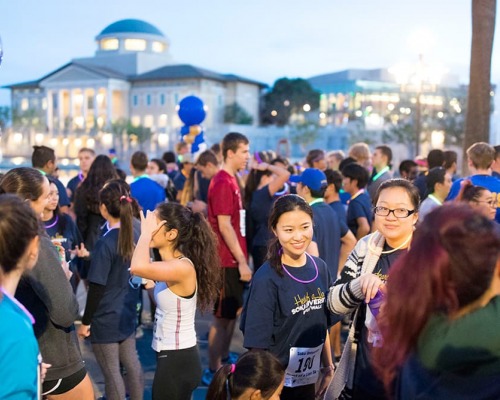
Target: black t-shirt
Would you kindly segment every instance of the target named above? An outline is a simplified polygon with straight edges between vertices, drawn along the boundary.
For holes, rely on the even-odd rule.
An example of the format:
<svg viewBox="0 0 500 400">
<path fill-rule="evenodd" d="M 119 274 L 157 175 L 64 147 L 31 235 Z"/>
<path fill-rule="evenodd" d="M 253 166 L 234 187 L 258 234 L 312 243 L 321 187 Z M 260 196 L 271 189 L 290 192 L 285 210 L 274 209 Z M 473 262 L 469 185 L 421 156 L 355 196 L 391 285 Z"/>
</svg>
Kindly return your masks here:
<svg viewBox="0 0 500 400">
<path fill-rule="evenodd" d="M 253 278 L 249 294 L 241 318 L 240 328 L 244 334 L 244 347 L 249 348 L 266 349 L 278 357 L 284 366 L 288 365 L 290 351 L 291 347 L 305 347 L 314 348 L 324 343 L 327 329 L 331 322 L 331 315 L 326 306 L 327 293 L 333 282 L 324 262 L 320 258 L 313 257 L 318 269 L 318 277 L 312 282 L 304 284 L 296 281 L 284 272 L 282 277 L 271 267 L 268 261 L 260 267 Z M 296 278 L 307 282 L 315 277 L 316 269 L 309 256 L 305 265 L 301 267 L 284 267 Z"/>
<path fill-rule="evenodd" d="M 112 229 L 98 240 L 92 253 L 91 263 L 88 277 L 89 281 L 106 287 L 104 294 L 92 319 L 91 330 L 91 343 L 113 343 L 121 341 L 127 338 L 135 331 L 136 321 L 136 308 L 139 288 L 133 288 L 129 282 L 131 276 L 129 270 L 131 261 L 126 261 L 117 253 L 119 229 Z M 138 232 L 134 229 L 134 243 L 138 240 Z"/>
</svg>

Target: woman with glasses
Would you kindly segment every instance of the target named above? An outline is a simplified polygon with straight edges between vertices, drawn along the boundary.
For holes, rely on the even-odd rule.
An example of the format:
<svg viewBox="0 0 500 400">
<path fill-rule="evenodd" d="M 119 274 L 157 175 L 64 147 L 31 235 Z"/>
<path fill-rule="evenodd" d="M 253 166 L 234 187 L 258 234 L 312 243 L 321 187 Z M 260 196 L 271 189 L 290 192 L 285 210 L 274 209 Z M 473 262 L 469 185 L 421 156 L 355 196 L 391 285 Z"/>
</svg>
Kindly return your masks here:
<svg viewBox="0 0 500 400">
<path fill-rule="evenodd" d="M 500 199 L 497 200 L 496 196 L 500 196 L 500 194 L 495 195 L 485 187 L 473 185 L 470 180 L 466 180 L 461 183 L 461 188 L 456 200 L 464 202 L 468 204 L 475 209 L 488 218 L 494 220 L 496 215 L 497 205 Z"/>
<path fill-rule="evenodd" d="M 334 314 L 343 315 L 353 313 L 353 319 L 339 366 L 327 394 L 326 399 L 343 399 L 347 398 L 368 400 L 373 399 L 386 399 L 383 385 L 375 375 L 371 360 L 371 349 L 381 345 L 382 339 L 375 319 L 383 296 L 385 284 L 391 268 L 397 258 L 408 251 L 418 217 L 419 196 L 417 188 L 409 181 L 402 179 L 390 179 L 381 184 L 374 198 L 374 223 L 377 229 L 375 232 L 362 238 L 351 253 L 339 278 L 331 288 L 328 297 L 328 307 Z"/>
<path fill-rule="evenodd" d="M 143 399 L 144 381 L 141 365 L 137 355 L 135 333 L 137 299 L 141 281 L 136 285 L 129 271 L 131 258 L 139 235 L 133 226 L 134 201 L 131 197 L 128 185 L 119 179 L 107 182 L 99 193 L 99 207 L 108 229 L 97 242 L 92 252 L 88 276 L 89 288 L 85 310 L 81 325 L 78 330 L 79 336 L 83 338 L 90 336 L 93 351 L 103 373 L 105 382 L 105 394 L 107 400 L 121 400 L 125 399 L 127 389 L 131 400 Z M 120 364 L 124 366 L 127 372 L 122 378 Z"/>
</svg>

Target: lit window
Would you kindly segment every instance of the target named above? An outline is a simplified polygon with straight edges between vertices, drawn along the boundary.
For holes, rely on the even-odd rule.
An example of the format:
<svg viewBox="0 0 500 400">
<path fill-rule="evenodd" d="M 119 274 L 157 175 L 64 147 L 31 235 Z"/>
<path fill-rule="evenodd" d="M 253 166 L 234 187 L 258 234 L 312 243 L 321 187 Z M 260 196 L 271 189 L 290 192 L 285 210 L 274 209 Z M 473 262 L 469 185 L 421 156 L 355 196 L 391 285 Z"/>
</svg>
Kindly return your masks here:
<svg viewBox="0 0 500 400">
<path fill-rule="evenodd" d="M 21 110 L 25 111 L 28 110 L 29 106 L 29 100 L 27 98 L 23 98 L 21 101 Z"/>
<path fill-rule="evenodd" d="M 118 39 L 114 38 L 109 38 L 107 39 L 102 39 L 100 43 L 100 46 L 101 50 L 107 51 L 118 50 L 119 46 L 119 42 Z"/>
<path fill-rule="evenodd" d="M 141 120 L 140 116 L 132 116 L 131 120 L 131 124 L 136 127 L 140 125 L 141 124 Z"/>
<path fill-rule="evenodd" d="M 47 100 L 48 99 L 44 98 L 42 100 L 42 109 L 45 110 L 47 109 Z"/>
<path fill-rule="evenodd" d="M 151 128 L 153 126 L 154 120 L 153 115 L 145 115 L 144 118 L 144 126 L 148 128 Z"/>
<path fill-rule="evenodd" d="M 146 50 L 146 41 L 143 39 L 125 39 L 125 49 L 129 51 L 142 51 Z"/>
<path fill-rule="evenodd" d="M 157 53 L 161 53 L 165 51 L 165 45 L 162 43 L 158 41 L 154 41 L 153 43 L 152 41 L 152 51 Z"/>
<path fill-rule="evenodd" d="M 167 120 L 168 118 L 166 114 L 162 114 L 159 116 L 158 123 L 159 127 L 166 127 L 167 125 Z"/>
</svg>

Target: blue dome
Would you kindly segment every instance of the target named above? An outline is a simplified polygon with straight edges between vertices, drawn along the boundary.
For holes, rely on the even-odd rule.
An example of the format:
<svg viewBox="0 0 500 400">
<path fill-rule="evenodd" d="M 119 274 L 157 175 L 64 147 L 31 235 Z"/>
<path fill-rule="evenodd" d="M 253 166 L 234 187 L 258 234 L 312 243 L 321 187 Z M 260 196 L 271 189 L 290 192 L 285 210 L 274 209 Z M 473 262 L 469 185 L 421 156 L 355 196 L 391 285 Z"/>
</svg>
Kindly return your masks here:
<svg viewBox="0 0 500 400">
<path fill-rule="evenodd" d="M 104 35 L 124 33 L 140 33 L 147 34 L 156 35 L 164 37 L 164 34 L 158 29 L 154 26 L 147 22 L 141 20 L 133 19 L 125 19 L 113 23 L 107 26 L 105 29 L 100 32 L 99 36 Z"/>
</svg>

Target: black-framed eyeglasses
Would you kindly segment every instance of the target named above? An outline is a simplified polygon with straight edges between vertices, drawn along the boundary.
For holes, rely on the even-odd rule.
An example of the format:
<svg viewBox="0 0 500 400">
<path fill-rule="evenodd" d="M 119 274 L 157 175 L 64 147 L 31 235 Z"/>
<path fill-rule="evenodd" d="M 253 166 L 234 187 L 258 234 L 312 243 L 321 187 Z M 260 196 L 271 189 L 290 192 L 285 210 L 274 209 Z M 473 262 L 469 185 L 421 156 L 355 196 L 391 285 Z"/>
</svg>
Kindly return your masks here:
<svg viewBox="0 0 500 400">
<path fill-rule="evenodd" d="M 375 214 L 384 217 L 389 216 L 390 213 L 394 213 L 392 214 L 397 218 L 406 218 L 415 213 L 416 210 L 410 210 L 403 208 L 390 209 L 385 207 L 379 206 L 377 206 L 373 208 L 374 215 Z"/>
</svg>

